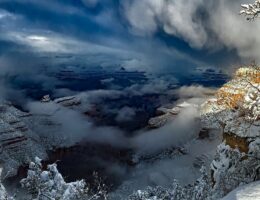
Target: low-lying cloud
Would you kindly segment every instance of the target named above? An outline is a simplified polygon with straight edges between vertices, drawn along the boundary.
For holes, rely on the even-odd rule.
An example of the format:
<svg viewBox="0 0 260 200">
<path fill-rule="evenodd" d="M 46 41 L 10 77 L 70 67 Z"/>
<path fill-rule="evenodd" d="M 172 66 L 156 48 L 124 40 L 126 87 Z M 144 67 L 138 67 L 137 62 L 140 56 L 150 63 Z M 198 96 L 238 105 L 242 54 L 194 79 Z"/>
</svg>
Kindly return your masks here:
<svg viewBox="0 0 260 200">
<path fill-rule="evenodd" d="M 117 122 L 125 122 L 130 121 L 134 118 L 136 114 L 135 109 L 134 109 L 130 107 L 126 106 L 124 107 L 119 110 L 117 115 L 115 119 L 116 119 Z"/>
<path fill-rule="evenodd" d="M 204 86 L 198 85 L 193 85 L 189 86 L 183 86 L 176 90 L 178 91 L 176 92 L 179 98 L 183 99 L 188 98 L 201 97 L 205 97 L 209 96 L 213 94 L 215 90 L 212 88 L 202 87 Z"/>
<path fill-rule="evenodd" d="M 148 154 L 158 152 L 158 151 L 172 147 L 176 147 L 180 146 L 184 144 L 192 138 L 196 136 L 200 127 L 200 124 L 197 119 L 198 115 L 198 110 L 194 107 L 189 107 L 182 110 L 179 114 L 174 120 L 169 122 L 164 126 L 158 129 L 142 132 L 137 135 L 133 140 L 133 146 L 142 154 Z"/>
<path fill-rule="evenodd" d="M 50 138 L 54 138 L 58 142 L 63 142 L 62 146 L 70 146 L 76 143 L 84 141 L 106 144 L 119 147 L 126 146 L 127 141 L 123 133 L 119 129 L 111 127 L 97 127 L 85 116 L 79 112 L 62 106 L 53 102 L 44 103 L 38 102 L 29 102 L 27 105 L 27 109 L 33 114 L 37 117 L 38 116 L 47 117 L 46 120 L 50 120 L 51 126 L 46 125 L 44 126 L 36 125 L 35 128 L 38 129 L 37 134 Z"/>
</svg>

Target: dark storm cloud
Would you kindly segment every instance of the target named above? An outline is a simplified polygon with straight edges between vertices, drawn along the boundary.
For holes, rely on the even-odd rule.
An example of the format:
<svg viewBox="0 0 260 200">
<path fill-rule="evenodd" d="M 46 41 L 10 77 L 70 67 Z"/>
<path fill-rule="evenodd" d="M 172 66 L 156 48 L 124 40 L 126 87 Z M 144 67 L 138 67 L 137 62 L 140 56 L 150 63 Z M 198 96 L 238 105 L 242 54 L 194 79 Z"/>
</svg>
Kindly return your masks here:
<svg viewBox="0 0 260 200">
<path fill-rule="evenodd" d="M 44 66 L 51 66 L 51 60 L 47 60 L 43 58 L 36 54 L 25 52 L 8 52 L 8 51 L 0 55 L 0 99 L 7 99 L 22 106 L 26 101 L 27 103 L 28 98 L 26 94 L 26 88 L 35 88 L 35 92 L 41 93 L 37 90 L 49 90 L 53 89 L 54 84 L 58 82 L 56 79 L 47 75 L 44 70 Z"/>
<path fill-rule="evenodd" d="M 257 60 L 260 43 L 258 35 L 260 26 L 257 22 L 249 23 L 237 14 L 239 10 L 239 5 L 242 1 L 231 1 L 223 0 L 217 1 L 189 0 L 184 4 L 179 1 L 151 0 L 130 1 L 116 0 L 112 1 L 106 0 L 102 1 L 94 0 L 44 0 L 0 0 L 0 36 L 1 76 L 8 77 L 6 67 L 12 63 L 8 73 L 14 72 L 20 77 L 29 77 L 38 81 L 46 88 L 50 88 L 56 80 L 50 80 L 42 75 L 38 78 L 42 63 L 42 55 L 48 53 L 78 55 L 82 56 L 85 60 L 77 59 L 78 64 L 84 64 L 84 66 L 99 66 L 109 69 L 124 67 L 128 70 L 135 70 L 151 72 L 166 73 L 172 72 L 185 73 L 198 66 L 202 67 L 212 65 L 217 67 L 222 66 L 226 67 L 239 64 L 253 58 Z M 46 56 L 44 60 L 45 64 L 56 63 L 55 57 Z M 2 79 L 2 88 L 7 85 L 11 86 L 8 82 L 4 84 Z"/>
<path fill-rule="evenodd" d="M 189 1 L 183 5 L 174 1 L 167 6 L 167 11 L 162 15 L 162 11 L 168 1 L 161 0 L 157 1 L 124 1 L 116 0 L 112 1 L 84 0 L 43 1 L 25 0 L 2 0 L 0 3 L 1 12 L 4 17 L 0 17 L 1 37 L 33 48 L 33 51 L 42 50 L 56 52 L 62 52 L 70 50 L 70 53 L 79 53 L 79 48 L 81 53 L 89 55 L 93 47 L 89 43 L 101 46 L 110 52 L 105 53 L 99 49 L 94 52 L 98 55 L 105 55 L 106 59 L 104 60 L 104 56 L 99 56 L 99 62 L 103 65 L 121 65 L 127 68 L 155 71 L 160 71 L 181 69 L 182 71 L 191 67 L 202 66 L 208 65 L 208 63 L 216 65 L 224 65 L 233 61 L 238 62 L 240 61 L 236 55 L 236 47 L 219 45 L 217 49 L 215 44 L 219 41 L 212 37 L 212 41 L 208 40 L 208 31 L 200 24 L 204 21 L 195 20 L 199 22 L 199 25 L 190 20 L 201 6 L 203 1 L 194 1 L 194 5 Z M 178 16 L 174 15 L 171 20 L 171 9 L 176 9 L 181 11 L 185 17 L 182 23 L 179 26 L 176 21 Z M 213 52 L 203 48 L 208 42 L 210 47 L 214 46 Z M 218 8 L 223 2 L 213 4 Z M 206 8 L 210 8 L 211 3 L 206 3 Z M 238 13 L 235 9 L 231 9 L 230 12 Z M 228 4 L 231 5 L 235 4 L 235 2 Z M 187 8 L 185 12 L 181 10 Z"/>
<path fill-rule="evenodd" d="M 187 43 L 191 48 L 200 49 L 206 49 L 209 51 L 218 51 L 224 49 L 233 50 L 237 51 L 239 56 L 243 58 L 253 58 L 258 59 L 259 46 L 260 40 L 258 35 L 260 27 L 259 23 L 249 23 L 242 17 L 238 15 L 241 3 L 247 3 L 252 1 L 238 0 L 188 0 L 184 2 L 176 0 L 169 1 L 165 0 L 141 0 L 127 1 L 123 1 L 124 11 L 130 25 L 130 29 L 133 34 L 145 36 L 149 35 L 153 35 L 161 31 L 169 36 L 176 37 Z"/>
<path fill-rule="evenodd" d="M 9 12 L 15 16 L 19 16 L 23 18 L 22 26 L 30 31 L 36 29 L 53 31 L 58 33 L 62 33 L 68 36 L 74 36 L 78 38 L 84 38 L 88 36 L 88 40 L 94 39 L 101 35 L 102 36 L 109 36 L 116 33 L 120 31 L 119 23 L 117 23 L 115 17 L 115 13 L 109 10 L 109 8 L 100 8 L 96 10 L 89 8 L 84 7 L 84 5 L 80 0 L 72 1 L 52 1 L 48 0 L 44 1 L 22 0 L 4 1 L 4 0 L 0 2 L 0 6 L 5 12 Z M 104 3 L 105 5 L 110 6 L 110 4 Z"/>
</svg>

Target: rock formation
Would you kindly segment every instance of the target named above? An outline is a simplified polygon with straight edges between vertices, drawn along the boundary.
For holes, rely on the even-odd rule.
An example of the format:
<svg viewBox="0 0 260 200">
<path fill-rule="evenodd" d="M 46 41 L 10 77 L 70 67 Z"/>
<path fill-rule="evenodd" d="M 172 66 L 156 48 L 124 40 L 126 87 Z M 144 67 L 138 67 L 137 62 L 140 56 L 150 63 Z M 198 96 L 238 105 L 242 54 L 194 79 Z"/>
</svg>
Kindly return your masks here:
<svg viewBox="0 0 260 200">
<path fill-rule="evenodd" d="M 219 89 L 216 95 L 216 98 L 208 101 L 202 105 L 201 113 L 203 124 L 209 128 L 215 128 L 219 127 L 222 131 L 223 137 L 223 142 L 218 147 L 215 158 L 211 165 L 211 177 L 213 185 L 214 197 L 216 199 L 221 197 L 242 184 L 246 184 L 260 179 L 260 126 L 260 71 L 259 67 L 254 67 L 250 68 L 246 67 L 238 70 L 232 80 Z"/>
<path fill-rule="evenodd" d="M 159 113 L 161 113 L 161 115 L 155 117 L 150 119 L 148 122 L 148 128 L 159 128 L 163 126 L 168 122 L 171 120 L 174 120 L 182 110 L 188 107 L 193 106 L 197 107 L 197 105 L 188 103 L 186 102 L 182 102 L 184 103 L 178 104 L 171 109 L 166 108 L 162 107 L 158 108 L 157 111 Z"/>
<path fill-rule="evenodd" d="M 31 115 L 28 113 L 23 112 L 14 107 L 12 104 L 6 102 L 0 104 L 0 150 L 1 148 L 0 157 L 1 161 L 3 164 L 3 176 L 6 177 L 16 175 L 18 167 L 29 162 L 37 155 L 41 156 L 42 158 L 46 158 L 47 154 L 44 148 L 41 144 L 38 135 L 33 132 L 27 125 L 27 123 Z"/>
</svg>

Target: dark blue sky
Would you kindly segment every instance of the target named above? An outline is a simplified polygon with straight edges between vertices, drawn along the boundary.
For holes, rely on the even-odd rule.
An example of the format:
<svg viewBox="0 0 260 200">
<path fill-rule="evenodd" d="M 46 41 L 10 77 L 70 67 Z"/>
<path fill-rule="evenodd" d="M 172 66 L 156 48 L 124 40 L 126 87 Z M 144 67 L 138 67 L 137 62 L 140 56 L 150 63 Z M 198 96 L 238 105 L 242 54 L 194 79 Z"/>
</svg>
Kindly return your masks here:
<svg viewBox="0 0 260 200">
<path fill-rule="evenodd" d="M 209 18 L 209 9 L 213 6 L 220 9 L 221 5 L 217 3 L 202 5 L 203 0 L 187 1 L 186 8 L 174 0 L 170 3 L 164 0 L 141 0 L 137 1 L 123 0 L 0 0 L 0 56 L 16 52 L 41 54 L 45 53 L 58 54 L 63 53 L 81 55 L 88 59 L 90 63 L 111 67 L 118 65 L 131 69 L 163 72 L 178 70 L 185 71 L 195 67 L 206 67 L 211 66 L 224 68 L 233 64 L 241 63 L 243 59 L 251 59 L 251 56 L 241 57 L 240 49 L 245 47 L 234 42 L 227 45 L 224 43 L 230 39 L 215 28 L 218 24 L 211 25 L 215 20 L 214 15 Z M 182 13 L 182 8 L 186 12 L 183 17 L 178 12 Z M 231 14 L 237 10 L 230 10 Z"/>
</svg>

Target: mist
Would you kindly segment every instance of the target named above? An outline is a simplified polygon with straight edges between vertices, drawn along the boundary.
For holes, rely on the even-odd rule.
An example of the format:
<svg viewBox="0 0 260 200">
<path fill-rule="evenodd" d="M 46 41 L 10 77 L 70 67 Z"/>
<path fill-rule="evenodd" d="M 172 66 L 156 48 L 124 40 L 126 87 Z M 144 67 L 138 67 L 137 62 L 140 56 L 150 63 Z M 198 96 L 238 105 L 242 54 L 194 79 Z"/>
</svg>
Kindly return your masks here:
<svg viewBox="0 0 260 200">
<path fill-rule="evenodd" d="M 118 147 L 127 146 L 127 140 L 124 136 L 123 132 L 116 128 L 110 127 L 97 127 L 92 123 L 88 117 L 76 111 L 51 102 L 47 103 L 35 102 L 29 102 L 26 107 L 32 115 L 41 116 L 48 116 L 49 120 L 54 124 L 54 129 L 50 127 L 50 130 L 44 131 L 39 130 L 38 134 L 46 134 L 41 136 L 52 138 L 59 140 L 64 143 L 63 146 L 71 146 L 82 141 L 86 141 L 95 143 L 106 144 Z"/>
<path fill-rule="evenodd" d="M 200 127 L 200 124 L 197 118 L 199 114 L 197 109 L 193 107 L 189 107 L 182 110 L 174 120 L 170 122 L 158 129 L 148 131 L 139 133 L 132 141 L 134 146 L 140 154 L 149 154 L 158 152 L 158 151 L 172 147 L 177 147 L 182 145 L 193 138 L 197 135 Z"/>
<path fill-rule="evenodd" d="M 29 102 L 26 107 L 33 115 L 45 115 L 50 116 L 55 123 L 60 125 L 61 129 L 59 131 L 63 136 L 68 137 L 70 141 L 78 142 L 83 139 L 100 142 L 106 142 L 110 144 L 121 145 L 129 145 L 141 153 L 153 153 L 169 147 L 182 145 L 187 141 L 196 136 L 200 127 L 199 121 L 197 119 L 199 115 L 197 107 L 191 106 L 182 110 L 175 119 L 158 129 L 145 131 L 140 130 L 135 133 L 133 138 L 127 138 L 124 136 L 124 132 L 115 127 L 95 127 L 91 119 L 81 113 L 82 110 L 87 110 L 91 108 L 92 104 L 102 103 L 105 98 L 111 98 L 111 93 L 113 98 L 117 98 L 122 95 L 126 95 L 129 93 L 110 90 L 95 90 L 97 91 L 92 91 L 81 93 L 77 98 L 81 99 L 81 103 L 80 108 L 75 110 L 73 109 L 67 108 L 53 102 L 46 103 L 36 102 Z M 191 87 L 184 86 L 174 92 L 179 96 L 178 102 L 187 101 L 193 103 L 199 103 L 194 101 L 200 98 L 201 102 L 205 98 L 207 93 L 212 92 L 212 90 L 201 86 L 189 86 Z M 119 110 L 112 110 L 117 114 L 115 119 L 119 122 L 130 121 L 136 114 L 133 108 L 125 106 Z M 191 89 L 194 93 L 190 93 Z"/>
</svg>

